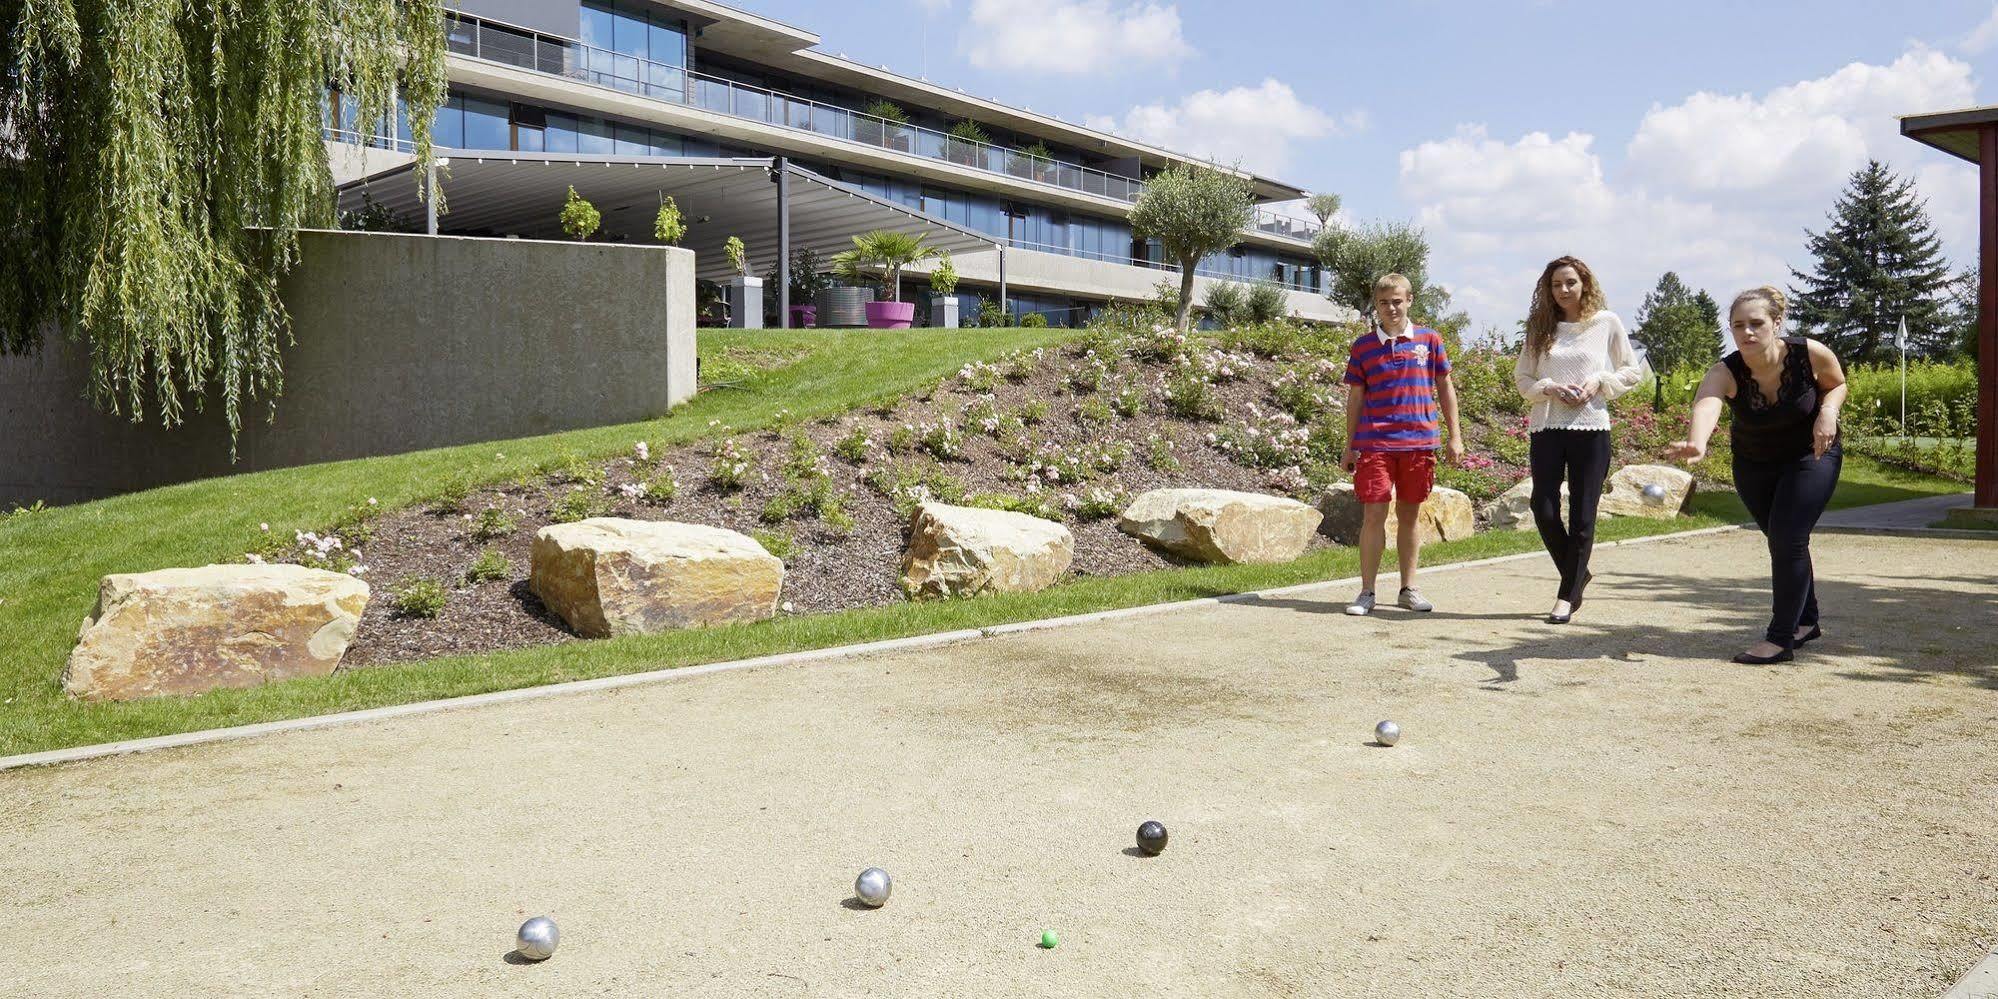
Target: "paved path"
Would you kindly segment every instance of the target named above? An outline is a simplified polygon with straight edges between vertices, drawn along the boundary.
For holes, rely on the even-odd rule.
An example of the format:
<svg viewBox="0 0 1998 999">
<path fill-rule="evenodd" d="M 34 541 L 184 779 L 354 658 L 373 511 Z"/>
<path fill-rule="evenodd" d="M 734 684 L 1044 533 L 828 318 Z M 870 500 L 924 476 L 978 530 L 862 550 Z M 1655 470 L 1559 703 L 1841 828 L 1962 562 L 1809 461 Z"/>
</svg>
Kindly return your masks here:
<svg viewBox="0 0 1998 999">
<path fill-rule="evenodd" d="M 1553 583 L 1538 560 L 1433 575 L 1425 585 L 1443 610 L 1354 620 L 1334 612 L 1336 595 L 1217 606 L 801 668 L 777 668 L 0 775 L 0 894 L 10 931 L 0 954 L 0 995 L 606 996 L 972 995 L 1355 996 L 1940 996 L 1998 936 L 1998 562 L 1982 542 L 1836 536 L 1818 546 L 1830 637 L 1795 665 L 1745 669 L 1721 661 L 1759 630 L 1765 568 L 1760 537 L 1730 533 L 1605 551 L 1583 620 L 1562 629 L 1536 623 Z M 562 950 L 540 966 L 508 963 L 512 927 L 536 912 L 560 921 Z M 879 912 L 845 907 L 853 874 L 873 863 L 896 874 L 895 898 Z M 1155 860 L 1129 855 L 1131 829 L 1148 816 L 1170 824 L 1173 845 Z M 1365 745 L 1378 718 L 1397 718 L 1407 735 L 1394 750 Z M 1044 927 L 1063 937 L 1054 952 L 1034 947 Z"/>
<path fill-rule="evenodd" d="M 1966 492 L 1850 508 L 1827 512 L 1820 520 L 1821 527 L 1869 530 L 1893 530 L 1926 529 L 1942 520 L 1949 510 L 1972 505 L 1973 493 Z"/>
</svg>

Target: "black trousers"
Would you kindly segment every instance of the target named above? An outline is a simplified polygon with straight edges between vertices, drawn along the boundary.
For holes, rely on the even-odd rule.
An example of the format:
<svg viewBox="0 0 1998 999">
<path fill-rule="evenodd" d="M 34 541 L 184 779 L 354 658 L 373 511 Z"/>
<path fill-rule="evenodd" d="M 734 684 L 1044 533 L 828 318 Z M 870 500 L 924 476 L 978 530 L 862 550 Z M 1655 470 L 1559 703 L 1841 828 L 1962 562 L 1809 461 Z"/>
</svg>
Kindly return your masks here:
<svg viewBox="0 0 1998 999">
<path fill-rule="evenodd" d="M 1833 494 L 1842 465 L 1842 454 L 1835 449 L 1822 456 L 1772 462 L 1746 460 L 1737 455 L 1733 464 L 1736 491 L 1767 539 L 1772 571 L 1772 615 L 1765 637 L 1770 642 L 1787 649 L 1793 647 L 1796 630 L 1819 624 L 1819 611 L 1809 546 L 1811 533 Z"/>
<path fill-rule="evenodd" d="M 1610 431 L 1604 430 L 1543 429 L 1530 435 L 1531 507 L 1539 533 L 1560 574 L 1561 584 L 1557 598 L 1578 604 L 1586 582 L 1600 500 L 1611 462 Z M 1564 528 L 1560 506 L 1561 486 L 1565 478 L 1569 489 L 1568 520 Z"/>
</svg>

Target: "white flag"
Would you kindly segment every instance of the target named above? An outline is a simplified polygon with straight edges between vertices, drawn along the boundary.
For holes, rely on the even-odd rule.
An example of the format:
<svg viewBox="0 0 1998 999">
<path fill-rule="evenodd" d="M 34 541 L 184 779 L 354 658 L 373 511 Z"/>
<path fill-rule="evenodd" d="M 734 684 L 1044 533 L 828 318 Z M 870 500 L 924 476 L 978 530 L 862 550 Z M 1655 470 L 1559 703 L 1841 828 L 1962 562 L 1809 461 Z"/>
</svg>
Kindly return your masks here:
<svg viewBox="0 0 1998 999">
<path fill-rule="evenodd" d="M 1897 350 L 1905 353 L 1908 346 L 1908 332 L 1904 315 L 1900 320 L 1897 332 L 1895 344 Z"/>
</svg>

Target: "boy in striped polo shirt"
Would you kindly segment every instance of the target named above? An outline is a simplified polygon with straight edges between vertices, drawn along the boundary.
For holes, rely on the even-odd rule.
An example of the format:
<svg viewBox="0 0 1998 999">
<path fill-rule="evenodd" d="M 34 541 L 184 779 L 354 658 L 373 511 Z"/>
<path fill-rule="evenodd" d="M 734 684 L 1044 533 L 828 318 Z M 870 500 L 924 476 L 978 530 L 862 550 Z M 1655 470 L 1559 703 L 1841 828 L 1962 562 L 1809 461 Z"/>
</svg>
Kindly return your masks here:
<svg viewBox="0 0 1998 999">
<path fill-rule="evenodd" d="M 1435 331 L 1414 326 L 1408 316 L 1412 296 L 1410 281 L 1400 273 L 1381 276 L 1372 290 L 1377 327 L 1353 344 L 1346 373 L 1348 442 L 1343 461 L 1364 511 L 1361 535 L 1362 590 L 1345 612 L 1354 616 L 1370 614 L 1375 605 L 1375 582 L 1386 541 L 1386 522 L 1390 501 L 1395 506 L 1401 589 L 1396 603 L 1415 612 L 1435 609 L 1413 586 L 1419 553 L 1418 513 L 1433 487 L 1438 440 L 1438 407 L 1448 427 L 1447 455 L 1453 464 L 1463 456 L 1456 396 L 1444 343 Z"/>
</svg>

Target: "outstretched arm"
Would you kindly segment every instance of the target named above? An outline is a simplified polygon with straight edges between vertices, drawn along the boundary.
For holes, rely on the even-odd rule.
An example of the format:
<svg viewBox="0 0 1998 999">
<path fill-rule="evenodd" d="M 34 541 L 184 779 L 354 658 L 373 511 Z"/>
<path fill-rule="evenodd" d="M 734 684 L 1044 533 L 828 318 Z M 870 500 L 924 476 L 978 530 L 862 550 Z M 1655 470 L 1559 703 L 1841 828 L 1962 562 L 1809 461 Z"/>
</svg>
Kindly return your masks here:
<svg viewBox="0 0 1998 999">
<path fill-rule="evenodd" d="M 1709 370 L 1699 386 L 1692 408 L 1689 438 L 1670 445 L 1667 450 L 1669 456 L 1691 462 L 1697 462 L 1706 456 L 1708 443 L 1719 422 L 1720 415 L 1733 383 L 1732 377 L 1724 363 L 1715 363 Z"/>
</svg>

